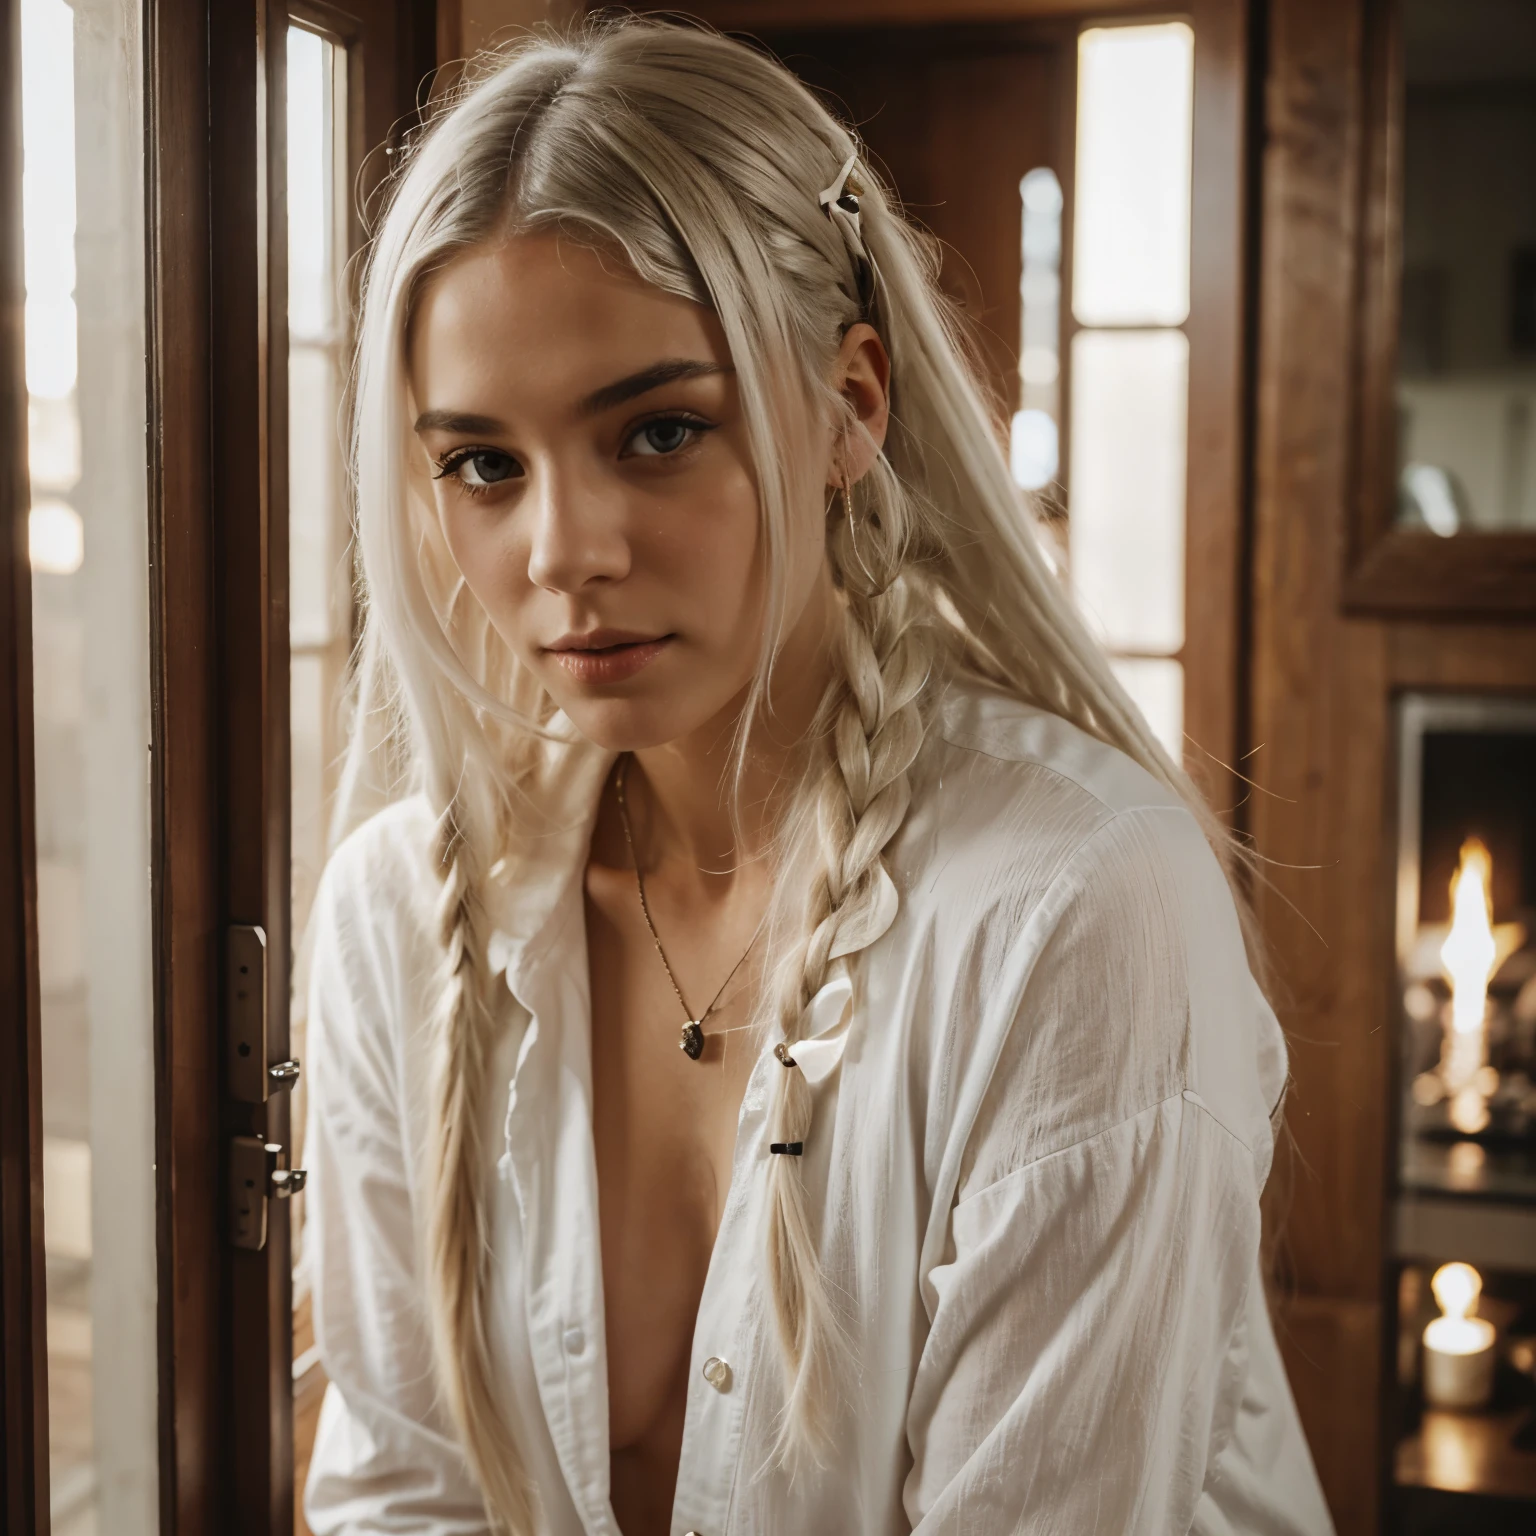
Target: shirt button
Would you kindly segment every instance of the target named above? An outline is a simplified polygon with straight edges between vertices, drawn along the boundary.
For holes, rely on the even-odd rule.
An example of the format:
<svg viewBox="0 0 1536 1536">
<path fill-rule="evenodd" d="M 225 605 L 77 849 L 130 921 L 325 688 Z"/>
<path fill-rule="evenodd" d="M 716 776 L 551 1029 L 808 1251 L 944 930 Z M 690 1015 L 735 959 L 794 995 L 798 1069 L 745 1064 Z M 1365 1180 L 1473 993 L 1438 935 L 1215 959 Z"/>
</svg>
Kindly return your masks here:
<svg viewBox="0 0 1536 1536">
<path fill-rule="evenodd" d="M 732 1383 L 732 1373 L 728 1362 L 718 1357 L 712 1356 L 703 1363 L 702 1372 L 704 1379 L 717 1391 L 723 1393 L 728 1391 Z"/>
<path fill-rule="evenodd" d="M 583 1350 L 585 1342 L 585 1336 L 581 1327 L 569 1327 L 564 1333 L 563 1338 L 564 1346 L 568 1353 L 575 1355 Z"/>
</svg>

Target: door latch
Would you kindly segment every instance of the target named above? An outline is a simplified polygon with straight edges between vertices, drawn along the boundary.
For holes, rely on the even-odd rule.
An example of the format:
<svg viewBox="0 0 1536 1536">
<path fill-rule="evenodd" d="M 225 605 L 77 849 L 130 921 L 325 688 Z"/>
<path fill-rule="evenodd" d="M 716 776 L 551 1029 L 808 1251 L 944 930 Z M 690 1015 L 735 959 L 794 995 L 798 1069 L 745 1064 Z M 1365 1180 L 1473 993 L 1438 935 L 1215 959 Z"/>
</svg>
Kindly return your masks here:
<svg viewBox="0 0 1536 1536">
<path fill-rule="evenodd" d="M 230 925 L 226 934 L 227 1091 L 238 1103 L 264 1104 L 272 1092 L 293 1088 L 300 1077 L 300 1063 L 296 1058 L 268 1065 L 266 936 L 260 925 Z"/>
<path fill-rule="evenodd" d="M 226 931 L 226 1021 L 227 1039 L 226 1086 L 231 1099 L 248 1104 L 265 1104 L 269 1091 L 267 1064 L 267 976 L 265 932 L 259 925 L 234 924 Z"/>
<path fill-rule="evenodd" d="M 304 1189 L 307 1178 L 306 1170 L 288 1168 L 286 1150 L 281 1144 L 268 1142 L 258 1137 L 236 1136 L 230 1142 L 229 1179 L 229 1217 L 231 1240 L 236 1247 L 252 1250 L 263 1249 L 267 1236 L 268 1200 L 288 1198 Z"/>
</svg>

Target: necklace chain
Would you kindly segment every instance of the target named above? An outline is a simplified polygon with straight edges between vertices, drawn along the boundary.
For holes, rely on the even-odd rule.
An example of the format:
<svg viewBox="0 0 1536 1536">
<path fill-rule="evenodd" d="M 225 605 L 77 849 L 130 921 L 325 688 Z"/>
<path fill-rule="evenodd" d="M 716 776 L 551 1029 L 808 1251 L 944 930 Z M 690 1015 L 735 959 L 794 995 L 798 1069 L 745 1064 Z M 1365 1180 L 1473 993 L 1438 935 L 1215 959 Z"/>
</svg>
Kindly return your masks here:
<svg viewBox="0 0 1536 1536">
<path fill-rule="evenodd" d="M 649 908 L 640 861 L 637 854 L 625 791 L 628 771 L 632 756 L 625 755 L 615 782 L 617 801 L 626 841 L 634 867 L 640 908 L 655 948 L 685 1017 L 679 1045 L 691 1059 L 698 1060 L 703 1048 L 703 1024 L 717 1008 L 725 992 L 755 946 L 758 935 L 757 931 L 708 1006 L 696 1018 L 689 1007 L 665 952 Z"/>
</svg>

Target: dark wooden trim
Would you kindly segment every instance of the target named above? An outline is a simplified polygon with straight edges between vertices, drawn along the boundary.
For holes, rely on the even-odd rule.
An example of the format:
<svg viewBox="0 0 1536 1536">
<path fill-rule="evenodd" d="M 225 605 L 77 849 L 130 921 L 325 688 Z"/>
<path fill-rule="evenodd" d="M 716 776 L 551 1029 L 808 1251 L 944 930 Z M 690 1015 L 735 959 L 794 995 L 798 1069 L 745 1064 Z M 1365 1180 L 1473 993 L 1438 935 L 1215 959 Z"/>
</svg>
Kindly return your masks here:
<svg viewBox="0 0 1536 1536">
<path fill-rule="evenodd" d="M 222 1329 L 219 1189 L 217 1000 L 217 798 L 210 726 L 215 688 L 209 511 L 209 273 L 207 16 L 203 0 L 149 0 L 145 14 L 147 364 L 152 722 L 158 1276 L 160 1370 L 161 1526 L 167 1536 L 218 1536 L 221 1499 L 220 1455 L 224 1429 L 219 1348 Z"/>
<path fill-rule="evenodd" d="M 1253 313 L 1251 274 L 1256 257 L 1256 231 L 1250 199 L 1254 128 L 1253 39 L 1246 0 L 1193 0 L 1194 60 L 1193 166 L 1189 338 L 1185 591 L 1185 763 L 1219 812 L 1235 826 L 1244 826 L 1245 787 L 1235 771 L 1246 748 L 1246 708 L 1249 506 L 1251 488 Z"/>
<path fill-rule="evenodd" d="M 1345 611 L 1377 614 L 1411 620 L 1433 615 L 1449 620 L 1501 617 L 1528 622 L 1536 615 L 1536 534 L 1476 532 L 1441 538 L 1427 532 L 1390 531 L 1383 534 L 1365 549 L 1347 574 L 1344 590 Z"/>
<path fill-rule="evenodd" d="M 19 6 L 12 0 L 0 0 L 0 368 L 0 672 L 0 1388 L 0 1529 L 8 1536 L 43 1536 L 48 1527 L 49 1484 L 40 1070 L 40 1006 L 37 941 L 30 565 L 29 552 L 21 174 L 22 134 Z"/>
<path fill-rule="evenodd" d="M 1397 428 L 1396 387 L 1402 268 L 1404 79 L 1398 0 L 1362 0 L 1356 60 L 1362 117 L 1352 148 L 1358 159 L 1358 294 L 1351 410 L 1355 426 L 1355 460 L 1344 546 L 1343 606 L 1346 612 L 1412 619 L 1430 614 L 1449 619 L 1536 616 L 1536 534 L 1492 532 L 1465 534 L 1449 539 L 1396 527 Z"/>
<path fill-rule="evenodd" d="M 690 6 L 670 8 L 700 16 L 722 29 L 747 31 L 828 26 L 843 28 L 861 27 L 880 28 L 996 22 L 1077 19 L 1110 19 L 1150 9 L 1145 0 L 1009 0 L 840 0 L 832 5 L 823 0 L 698 0 Z M 1160 10 L 1173 15 L 1189 8 L 1164 4 Z"/>
<path fill-rule="evenodd" d="M 1346 532 L 1346 594 L 1358 588 L 1376 546 L 1391 535 L 1394 520 L 1396 447 L 1395 391 L 1401 287 L 1401 258 L 1403 86 L 1397 0 L 1359 0 L 1358 55 L 1348 62 L 1357 73 L 1361 118 L 1352 149 L 1357 158 L 1358 296 L 1353 341 L 1355 463 L 1354 503 Z M 1363 587 L 1386 597 L 1391 588 L 1366 576 Z"/>
<path fill-rule="evenodd" d="M 257 924 L 266 931 L 268 1060 L 287 1055 L 289 970 L 288 895 L 288 672 L 286 231 L 285 142 L 286 7 L 266 0 L 247 6 L 212 5 L 210 17 L 211 311 L 210 425 L 214 633 L 217 679 L 213 726 L 219 799 L 217 911 L 220 925 Z M 224 1529 L 245 1536 L 284 1536 L 292 1524 L 290 1260 L 289 1227 L 273 1201 L 266 1246 L 256 1252 L 223 1248 L 225 1315 L 221 1353 L 224 1418 Z M 289 1146 L 287 1097 L 279 1094 L 260 1107 L 219 1099 L 220 1162 L 232 1136 L 253 1135 Z"/>
</svg>

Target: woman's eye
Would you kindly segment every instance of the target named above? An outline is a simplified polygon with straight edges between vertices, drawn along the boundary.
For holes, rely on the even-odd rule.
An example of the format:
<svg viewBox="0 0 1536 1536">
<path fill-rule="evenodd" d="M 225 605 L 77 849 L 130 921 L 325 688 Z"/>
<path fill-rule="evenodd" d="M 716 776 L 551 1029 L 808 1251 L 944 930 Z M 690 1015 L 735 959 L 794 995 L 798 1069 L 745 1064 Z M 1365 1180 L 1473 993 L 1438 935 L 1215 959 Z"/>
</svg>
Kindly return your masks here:
<svg viewBox="0 0 1536 1536">
<path fill-rule="evenodd" d="M 472 450 L 449 456 L 440 462 L 438 478 L 449 477 L 457 478 L 466 488 L 476 489 L 489 487 L 513 478 L 519 471 L 519 464 L 508 453 L 492 450 Z"/>
<path fill-rule="evenodd" d="M 658 418 L 646 423 L 635 431 L 627 445 L 630 453 L 637 456 L 666 456 L 674 454 L 696 441 L 706 429 L 703 425 L 684 418 Z"/>
<path fill-rule="evenodd" d="M 458 470 L 461 479 L 468 485 L 493 485 L 512 477 L 517 466 L 514 460 L 507 454 L 496 452 L 478 452 L 461 461 Z"/>
</svg>

